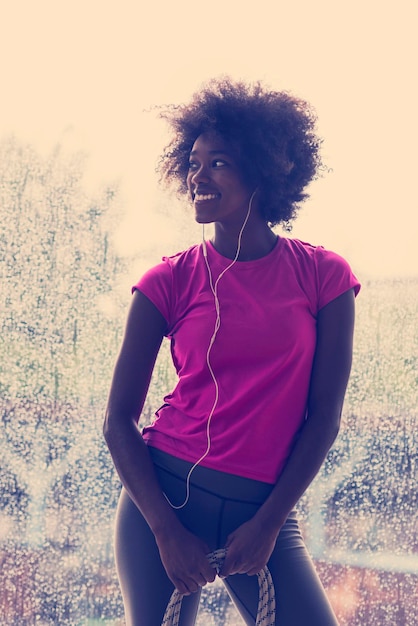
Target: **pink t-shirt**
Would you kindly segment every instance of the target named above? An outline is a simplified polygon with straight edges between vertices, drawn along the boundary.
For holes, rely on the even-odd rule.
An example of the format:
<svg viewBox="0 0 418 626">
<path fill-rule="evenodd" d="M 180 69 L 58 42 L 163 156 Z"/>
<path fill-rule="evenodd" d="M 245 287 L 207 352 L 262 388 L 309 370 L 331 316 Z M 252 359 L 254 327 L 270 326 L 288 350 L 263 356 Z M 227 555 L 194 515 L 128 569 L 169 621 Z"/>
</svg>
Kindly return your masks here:
<svg viewBox="0 0 418 626">
<path fill-rule="evenodd" d="M 316 341 L 316 318 L 318 311 L 332 300 L 351 288 L 357 293 L 360 286 L 346 261 L 335 253 L 293 239 L 279 238 L 275 247 L 267 256 L 253 261 L 236 262 L 219 281 L 218 293 L 220 303 L 221 325 L 209 357 L 219 386 L 219 399 L 210 424 L 210 452 L 200 465 L 221 471 L 269 483 L 275 483 L 291 450 L 295 438 L 306 416 L 308 392 Z M 196 245 L 172 257 L 164 257 L 162 262 L 148 271 L 135 286 L 152 301 L 167 321 L 173 361 L 179 379 L 173 391 L 164 398 L 164 404 L 158 409 L 154 423 L 144 428 L 143 436 L 147 444 L 187 461 L 196 462 L 207 449 L 207 421 L 215 399 L 215 386 L 207 365 L 206 357 L 216 318 L 215 307 L 201 245 Z M 214 281 L 231 261 L 218 253 L 211 243 L 207 242 L 208 261 Z"/>
</svg>

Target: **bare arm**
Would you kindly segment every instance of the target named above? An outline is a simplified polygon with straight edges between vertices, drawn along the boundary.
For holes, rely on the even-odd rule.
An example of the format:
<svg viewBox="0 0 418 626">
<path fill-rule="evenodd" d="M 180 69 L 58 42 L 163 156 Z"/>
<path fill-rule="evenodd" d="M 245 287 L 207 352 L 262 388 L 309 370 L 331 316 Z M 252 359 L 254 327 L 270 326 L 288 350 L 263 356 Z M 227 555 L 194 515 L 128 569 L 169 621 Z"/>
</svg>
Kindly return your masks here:
<svg viewBox="0 0 418 626">
<path fill-rule="evenodd" d="M 280 530 L 288 515 L 316 475 L 338 433 L 343 402 L 351 367 L 353 330 L 354 326 L 354 290 L 349 290 L 323 308 L 319 313 L 317 321 L 317 343 L 311 379 L 307 418 L 296 444 L 276 485 L 268 498 L 253 518 L 230 535 L 227 542 L 228 552 L 222 574 L 241 573 L 255 574 L 267 563 Z"/>
<path fill-rule="evenodd" d="M 207 547 L 183 527 L 163 494 L 157 479 L 152 461 L 138 428 L 137 423 L 144 404 L 156 358 L 166 329 L 166 321 L 155 306 L 138 290 L 134 295 L 127 322 L 124 338 L 119 356 L 116 363 L 109 396 L 104 425 L 104 435 L 118 473 L 123 484 L 133 501 L 144 516 L 156 539 L 163 563 L 170 578 L 179 591 L 185 594 L 195 591 L 198 586 L 214 579 L 214 571 L 206 559 Z"/>
</svg>

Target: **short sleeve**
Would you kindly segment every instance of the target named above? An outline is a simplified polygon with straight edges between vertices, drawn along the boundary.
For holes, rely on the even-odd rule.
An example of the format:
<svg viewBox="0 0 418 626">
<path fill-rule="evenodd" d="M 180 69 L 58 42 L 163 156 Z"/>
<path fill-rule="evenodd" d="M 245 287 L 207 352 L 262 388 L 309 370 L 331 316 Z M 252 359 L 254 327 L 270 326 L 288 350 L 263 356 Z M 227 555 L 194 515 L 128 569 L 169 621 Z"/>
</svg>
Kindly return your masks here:
<svg viewBox="0 0 418 626">
<path fill-rule="evenodd" d="M 171 323 L 172 313 L 172 304 L 173 284 L 172 269 L 168 258 L 164 257 L 162 262 L 148 270 L 132 288 L 132 293 L 136 290 L 140 291 L 153 303 L 163 316 L 167 322 L 169 327 Z"/>
<path fill-rule="evenodd" d="M 335 253 L 318 246 L 315 253 L 317 276 L 318 311 L 330 302 L 350 289 L 353 289 L 356 296 L 360 289 L 360 283 L 353 273 L 349 264 L 344 258 Z"/>
</svg>

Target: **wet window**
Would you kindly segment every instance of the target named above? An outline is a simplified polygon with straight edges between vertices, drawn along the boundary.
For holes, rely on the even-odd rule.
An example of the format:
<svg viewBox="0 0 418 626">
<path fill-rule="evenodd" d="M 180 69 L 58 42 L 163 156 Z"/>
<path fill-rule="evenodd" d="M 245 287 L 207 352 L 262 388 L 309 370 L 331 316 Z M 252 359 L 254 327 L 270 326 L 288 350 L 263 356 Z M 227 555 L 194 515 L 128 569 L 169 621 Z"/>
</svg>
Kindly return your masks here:
<svg viewBox="0 0 418 626">
<path fill-rule="evenodd" d="M 128 301 L 119 283 L 128 273 L 127 262 L 113 249 L 111 234 L 120 201 L 117 188 L 110 185 L 91 196 L 83 189 L 83 163 L 81 155 L 65 157 L 56 152 L 47 158 L 12 139 L 0 143 L 1 175 L 0 265 L 2 270 L 1 306 L 0 419 L 1 474 L 0 479 L 0 610 L 2 624 L 123 625 L 121 597 L 115 574 L 112 543 L 113 519 L 120 486 L 101 435 L 101 425 L 110 376 L 121 337 Z M 418 564 L 417 489 L 417 427 L 418 337 L 416 329 L 418 280 L 365 280 L 358 300 L 354 363 L 344 411 L 341 432 L 320 473 L 299 506 L 304 535 L 342 626 L 409 625 L 417 623 Z M 236 626 L 241 623 L 220 582 L 204 590 L 198 626 Z M 141 421 L 147 423 L 173 380 L 167 345 L 161 352 Z"/>
</svg>

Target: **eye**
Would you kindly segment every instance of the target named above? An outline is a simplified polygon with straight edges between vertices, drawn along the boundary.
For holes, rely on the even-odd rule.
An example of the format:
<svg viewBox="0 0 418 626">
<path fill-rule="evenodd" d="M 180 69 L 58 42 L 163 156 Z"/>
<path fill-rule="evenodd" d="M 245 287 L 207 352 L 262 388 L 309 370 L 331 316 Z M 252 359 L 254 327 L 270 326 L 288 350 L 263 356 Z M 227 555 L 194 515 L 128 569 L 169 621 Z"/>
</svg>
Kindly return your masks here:
<svg viewBox="0 0 418 626">
<path fill-rule="evenodd" d="M 221 159 L 214 159 L 213 163 L 212 161 L 212 166 L 216 168 L 223 167 L 227 165 L 227 163 L 225 160 Z"/>
<path fill-rule="evenodd" d="M 198 169 L 199 166 L 197 162 L 193 161 L 189 161 L 188 167 L 189 171 L 193 171 Z"/>
</svg>

